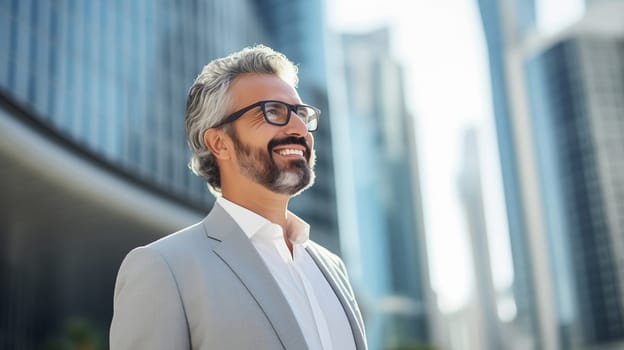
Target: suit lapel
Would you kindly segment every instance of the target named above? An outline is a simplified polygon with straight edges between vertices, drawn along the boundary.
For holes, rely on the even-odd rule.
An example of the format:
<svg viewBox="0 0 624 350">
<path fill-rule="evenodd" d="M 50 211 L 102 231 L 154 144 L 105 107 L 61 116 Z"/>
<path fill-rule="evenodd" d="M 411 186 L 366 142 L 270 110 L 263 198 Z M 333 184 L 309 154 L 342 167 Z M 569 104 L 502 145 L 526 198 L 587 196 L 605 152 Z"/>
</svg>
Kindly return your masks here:
<svg viewBox="0 0 624 350">
<path fill-rule="evenodd" d="M 249 291 L 267 317 L 285 349 L 308 349 L 305 339 L 296 319 L 284 295 L 262 259 L 253 246 L 249 239 L 235 222 L 220 205 L 215 205 L 204 222 L 204 227 L 209 238 L 222 241 L 212 249 L 227 265 Z"/>
<path fill-rule="evenodd" d="M 330 268 L 326 265 L 324 260 L 312 245 L 310 243 L 306 249 L 319 268 L 334 291 L 340 302 L 345 312 L 352 330 L 356 346 L 356 349 L 367 349 L 363 328 L 363 326 L 360 322 L 360 317 L 356 315 L 356 312 L 352 306 L 355 301 L 349 302 L 352 298 L 346 295 L 344 287 L 338 285 L 340 283 L 332 274 Z"/>
</svg>

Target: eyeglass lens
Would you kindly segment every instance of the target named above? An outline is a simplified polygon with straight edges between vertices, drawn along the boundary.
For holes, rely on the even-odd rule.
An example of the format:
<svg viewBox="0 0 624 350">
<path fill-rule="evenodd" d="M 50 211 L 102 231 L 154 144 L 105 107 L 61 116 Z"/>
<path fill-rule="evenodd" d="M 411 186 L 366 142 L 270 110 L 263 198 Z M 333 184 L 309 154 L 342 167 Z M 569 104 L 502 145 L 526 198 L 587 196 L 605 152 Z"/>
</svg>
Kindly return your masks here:
<svg viewBox="0 0 624 350">
<path fill-rule="evenodd" d="M 277 102 L 266 102 L 263 108 L 266 119 L 270 122 L 277 125 L 284 125 L 288 123 L 290 110 L 289 106 L 283 103 Z M 304 122 L 308 130 L 312 131 L 316 129 L 318 122 L 318 116 L 316 111 L 312 108 L 305 106 L 297 106 L 296 113 Z"/>
</svg>

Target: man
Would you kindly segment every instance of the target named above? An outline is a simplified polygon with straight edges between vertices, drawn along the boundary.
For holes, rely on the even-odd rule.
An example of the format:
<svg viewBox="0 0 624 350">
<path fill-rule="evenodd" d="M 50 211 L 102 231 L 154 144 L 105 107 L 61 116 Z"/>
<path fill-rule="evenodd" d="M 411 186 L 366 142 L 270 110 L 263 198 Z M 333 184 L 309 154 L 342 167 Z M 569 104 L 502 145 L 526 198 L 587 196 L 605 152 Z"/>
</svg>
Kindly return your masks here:
<svg viewBox="0 0 624 350">
<path fill-rule="evenodd" d="M 366 349 L 364 326 L 342 262 L 338 257 L 308 239 L 310 226 L 287 210 L 288 200 L 313 184 L 314 150 L 312 132 L 317 129 L 320 110 L 303 104 L 296 91 L 297 67 L 284 56 L 265 46 L 255 46 L 213 61 L 206 65 L 189 90 L 186 112 L 186 134 L 192 152 L 191 169 L 206 180 L 211 190 L 218 197 L 215 205 L 203 221 L 129 253 L 120 268 L 115 289 L 114 312 L 110 334 L 111 349 L 335 349 Z"/>
</svg>

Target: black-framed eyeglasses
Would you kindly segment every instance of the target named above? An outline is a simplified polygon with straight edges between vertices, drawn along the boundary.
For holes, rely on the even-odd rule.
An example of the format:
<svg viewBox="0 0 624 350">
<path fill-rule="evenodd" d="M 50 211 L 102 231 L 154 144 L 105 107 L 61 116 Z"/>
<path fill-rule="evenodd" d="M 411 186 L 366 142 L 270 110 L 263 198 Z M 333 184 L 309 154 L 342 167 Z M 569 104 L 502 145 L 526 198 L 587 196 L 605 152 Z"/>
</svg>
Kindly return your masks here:
<svg viewBox="0 0 624 350">
<path fill-rule="evenodd" d="M 242 116 L 247 112 L 257 107 L 261 107 L 263 114 L 265 120 L 270 124 L 278 126 L 283 126 L 289 123 L 291 114 L 292 111 L 294 113 L 305 122 L 306 127 L 309 132 L 313 132 L 317 130 L 319 116 L 321 112 L 318 108 L 312 106 L 300 104 L 289 104 L 281 101 L 271 100 L 263 100 L 243 108 L 233 113 L 214 126 L 215 128 L 234 121 Z"/>
</svg>

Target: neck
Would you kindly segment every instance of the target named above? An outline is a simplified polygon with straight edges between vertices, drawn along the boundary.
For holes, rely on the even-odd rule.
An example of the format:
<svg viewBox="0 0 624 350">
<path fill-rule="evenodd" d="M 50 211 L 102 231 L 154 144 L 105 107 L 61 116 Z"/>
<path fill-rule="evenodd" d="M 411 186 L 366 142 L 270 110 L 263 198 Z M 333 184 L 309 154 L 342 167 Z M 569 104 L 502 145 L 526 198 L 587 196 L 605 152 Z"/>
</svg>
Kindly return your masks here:
<svg viewBox="0 0 624 350">
<path fill-rule="evenodd" d="M 240 182 L 235 186 L 228 186 L 222 183 L 222 196 L 226 199 L 251 211 L 265 218 L 273 223 L 281 226 L 284 234 L 284 238 L 288 246 L 292 251 L 292 245 L 288 238 L 287 225 L 287 207 L 290 196 L 281 194 L 274 193 L 260 185 L 253 183 L 248 183 L 244 185 Z"/>
<path fill-rule="evenodd" d="M 222 193 L 223 197 L 232 202 L 252 211 L 257 214 L 265 218 L 273 223 L 281 225 L 286 223 L 288 198 L 282 198 L 270 195 L 261 195 L 251 196 L 249 195 L 241 196 L 234 193 L 223 191 Z"/>
</svg>

